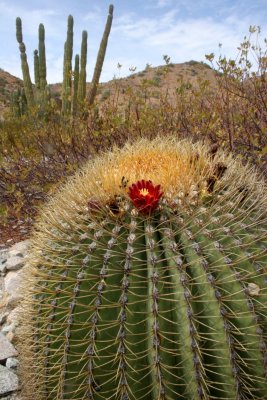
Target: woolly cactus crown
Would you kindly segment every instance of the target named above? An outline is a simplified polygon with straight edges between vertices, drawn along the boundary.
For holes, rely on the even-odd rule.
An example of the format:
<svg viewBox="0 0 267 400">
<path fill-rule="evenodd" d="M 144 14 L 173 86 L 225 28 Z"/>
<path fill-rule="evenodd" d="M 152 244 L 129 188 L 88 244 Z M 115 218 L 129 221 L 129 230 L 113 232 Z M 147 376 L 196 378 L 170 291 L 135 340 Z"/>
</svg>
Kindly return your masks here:
<svg viewBox="0 0 267 400">
<path fill-rule="evenodd" d="M 266 317 L 267 205 L 266 186 L 252 170 L 220 151 L 212 155 L 206 145 L 173 139 L 157 139 L 150 141 L 145 139 L 105 154 L 90 162 L 70 180 L 44 208 L 37 223 L 26 273 L 28 282 L 25 292 L 24 313 L 22 324 L 25 340 L 22 347 L 24 390 L 26 400 L 83 399 L 157 400 L 186 399 L 265 399 L 267 395 Z"/>
</svg>

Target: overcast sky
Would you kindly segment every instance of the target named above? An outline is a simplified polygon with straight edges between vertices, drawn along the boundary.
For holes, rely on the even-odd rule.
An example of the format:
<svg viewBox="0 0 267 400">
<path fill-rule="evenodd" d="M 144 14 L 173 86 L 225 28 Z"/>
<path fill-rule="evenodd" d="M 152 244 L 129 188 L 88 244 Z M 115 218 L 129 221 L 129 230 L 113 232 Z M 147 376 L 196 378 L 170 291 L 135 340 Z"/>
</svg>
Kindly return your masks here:
<svg viewBox="0 0 267 400">
<path fill-rule="evenodd" d="M 163 64 L 163 55 L 168 55 L 175 64 L 192 60 L 205 61 L 205 55 L 214 52 L 217 56 L 220 52 L 228 57 L 236 57 L 238 45 L 248 33 L 249 25 L 261 26 L 262 40 L 267 37 L 267 0 L 114 0 L 114 18 L 107 51 L 102 73 L 101 81 L 106 81 L 112 79 L 114 75 L 123 77 L 129 74 L 129 68 L 137 66 L 137 71 L 143 70 L 147 63 L 157 66 Z M 0 0 L 0 67 L 16 76 L 21 77 L 20 56 L 15 33 L 15 21 L 17 16 L 22 18 L 23 36 L 33 81 L 33 52 L 38 46 L 38 23 L 44 23 L 46 35 L 46 49 L 48 82 L 53 83 L 62 81 L 64 43 L 66 38 L 67 17 L 70 13 L 74 18 L 74 54 L 79 53 L 80 49 L 82 30 L 88 30 L 88 49 L 87 80 L 90 81 L 98 48 L 104 28 L 110 1 L 100 0 Z M 122 66 L 119 72 L 117 67 L 119 62 Z M 218 47 L 219 43 L 223 44 L 220 51 Z"/>
</svg>

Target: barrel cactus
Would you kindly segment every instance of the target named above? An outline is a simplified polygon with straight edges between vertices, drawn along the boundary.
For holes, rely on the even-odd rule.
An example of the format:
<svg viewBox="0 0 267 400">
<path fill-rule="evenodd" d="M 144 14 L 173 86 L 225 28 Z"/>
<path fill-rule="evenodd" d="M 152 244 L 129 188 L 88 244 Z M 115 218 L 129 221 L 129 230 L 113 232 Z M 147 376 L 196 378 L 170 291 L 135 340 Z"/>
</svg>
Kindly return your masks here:
<svg viewBox="0 0 267 400">
<path fill-rule="evenodd" d="M 121 149 L 116 149 L 91 161 L 55 195 L 43 209 L 36 226 L 26 270 L 22 319 L 21 370 L 24 398 L 28 400 L 85 399 L 153 400 L 200 399 L 267 399 L 266 373 L 267 369 L 266 336 L 267 328 L 266 319 L 267 205 L 266 186 L 251 167 L 247 166 L 220 151 L 215 154 L 205 144 L 158 138 L 153 140 L 142 139 Z"/>
</svg>

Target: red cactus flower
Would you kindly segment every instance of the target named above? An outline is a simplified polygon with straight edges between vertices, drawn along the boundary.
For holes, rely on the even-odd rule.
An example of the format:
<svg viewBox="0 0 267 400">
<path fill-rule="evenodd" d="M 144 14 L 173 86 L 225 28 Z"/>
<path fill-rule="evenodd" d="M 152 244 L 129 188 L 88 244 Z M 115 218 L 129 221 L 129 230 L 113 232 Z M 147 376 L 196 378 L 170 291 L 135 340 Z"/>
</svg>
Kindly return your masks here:
<svg viewBox="0 0 267 400">
<path fill-rule="evenodd" d="M 137 182 L 133 184 L 129 187 L 129 191 L 128 193 L 132 201 L 135 206 L 141 213 L 145 214 L 149 214 L 153 212 L 158 207 L 159 201 L 163 194 L 160 190 L 160 185 L 154 186 L 150 180 L 146 182 L 143 178 L 142 180 Z"/>
</svg>

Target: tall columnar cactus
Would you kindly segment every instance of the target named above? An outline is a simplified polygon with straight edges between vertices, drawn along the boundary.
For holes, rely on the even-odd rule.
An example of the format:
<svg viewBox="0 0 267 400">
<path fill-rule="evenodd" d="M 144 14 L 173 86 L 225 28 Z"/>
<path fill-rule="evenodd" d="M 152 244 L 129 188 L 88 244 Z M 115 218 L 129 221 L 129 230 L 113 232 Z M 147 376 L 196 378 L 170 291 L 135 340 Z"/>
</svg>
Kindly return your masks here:
<svg viewBox="0 0 267 400">
<path fill-rule="evenodd" d="M 205 145 L 160 138 L 151 141 L 144 139 L 121 150 L 117 149 L 92 161 L 68 183 L 43 210 L 36 227 L 26 273 L 24 312 L 21 312 L 23 342 L 21 350 L 25 400 L 81 399 L 158 400 L 246 399 L 262 400 L 267 398 L 266 374 L 267 370 L 266 336 L 267 332 L 266 308 L 267 294 L 266 282 L 267 248 L 267 205 L 266 186 L 252 170 L 222 153 L 211 154 Z"/>
<path fill-rule="evenodd" d="M 40 88 L 40 82 L 39 65 L 39 60 L 38 49 L 34 50 L 34 72 L 35 86 L 37 90 L 37 92 Z"/>
<path fill-rule="evenodd" d="M 79 77 L 78 94 L 78 100 L 81 105 L 84 101 L 86 96 L 86 73 L 87 53 L 87 31 L 83 31 L 82 34 L 81 52 L 80 71 Z"/>
<path fill-rule="evenodd" d="M 74 21 L 72 15 L 68 15 L 68 19 L 67 34 L 67 38 L 64 47 L 64 54 L 63 75 L 62 98 L 62 111 L 63 115 L 70 114 L 71 110 L 72 80 L 72 67 L 73 45 L 73 29 Z"/>
<path fill-rule="evenodd" d="M 92 105 L 94 101 L 97 91 L 97 86 L 98 86 L 101 73 L 104 60 L 109 36 L 111 28 L 113 17 L 113 9 L 114 9 L 113 5 L 109 5 L 109 13 L 107 19 L 105 28 L 100 45 L 98 53 L 91 85 L 91 87 L 89 95 L 89 105 Z"/>
<path fill-rule="evenodd" d="M 75 115 L 77 110 L 78 94 L 79 76 L 79 59 L 80 59 L 78 54 L 76 54 L 75 59 L 74 73 L 73 90 L 72 110 L 72 114 Z"/>
<path fill-rule="evenodd" d="M 40 85 L 40 89 L 45 101 L 45 95 L 47 83 L 46 76 L 46 62 L 45 43 L 45 29 L 43 24 L 39 24 L 39 73 Z"/>
<path fill-rule="evenodd" d="M 21 18 L 17 17 L 16 20 L 16 37 L 19 44 L 20 55 L 21 59 L 21 65 L 23 77 L 24 88 L 28 106 L 30 107 L 34 106 L 34 97 L 31 79 L 30 77 L 29 68 L 27 60 L 26 49 L 25 45 L 23 41 L 22 28 L 22 23 Z"/>
</svg>

